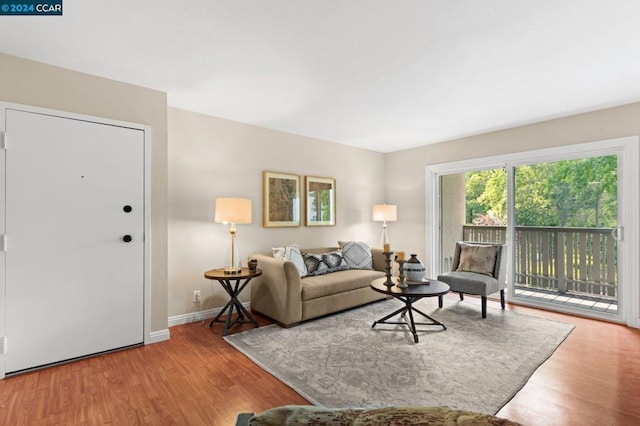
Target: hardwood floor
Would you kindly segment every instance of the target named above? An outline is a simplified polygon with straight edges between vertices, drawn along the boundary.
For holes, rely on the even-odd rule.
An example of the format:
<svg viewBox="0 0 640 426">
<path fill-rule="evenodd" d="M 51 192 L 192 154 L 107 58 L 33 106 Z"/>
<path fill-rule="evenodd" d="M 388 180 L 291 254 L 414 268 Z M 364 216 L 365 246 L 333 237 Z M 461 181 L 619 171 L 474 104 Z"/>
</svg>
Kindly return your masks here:
<svg viewBox="0 0 640 426">
<path fill-rule="evenodd" d="M 535 372 L 522 390 L 497 414 L 530 425 L 640 425 L 640 330 L 620 325 L 518 306 L 510 305 L 509 309 L 516 312 L 548 318 L 575 324 L 575 328 L 565 341 L 547 361 Z"/>
<path fill-rule="evenodd" d="M 211 329 L 205 321 L 171 328 L 170 341 L 87 359 L 10 378 L 0 381 L 0 425 L 82 424 L 217 425 L 233 425 L 238 412 L 259 412 L 271 407 L 288 404 L 308 404 L 303 398 L 260 368 L 223 341 L 221 334 L 222 324 L 217 324 Z M 512 305 L 507 306 L 512 311 L 574 323 L 576 328 L 550 359 L 539 368 L 524 387 L 497 415 L 528 425 L 640 425 L 640 331 L 623 326 Z M 232 330 L 236 332 L 252 326 L 242 325 Z M 261 325 L 269 323 L 265 318 L 258 318 Z M 464 299 L 479 304 L 479 300 L 470 297 Z M 449 295 L 452 302 L 458 298 Z"/>
</svg>

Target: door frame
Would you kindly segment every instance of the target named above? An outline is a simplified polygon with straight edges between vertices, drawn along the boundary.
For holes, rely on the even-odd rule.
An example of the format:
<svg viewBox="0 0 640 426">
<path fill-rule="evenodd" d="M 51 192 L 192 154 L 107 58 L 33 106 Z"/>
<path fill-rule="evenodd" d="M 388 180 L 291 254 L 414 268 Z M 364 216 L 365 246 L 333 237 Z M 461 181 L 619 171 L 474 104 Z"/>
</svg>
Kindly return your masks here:
<svg viewBox="0 0 640 426">
<path fill-rule="evenodd" d="M 586 157 L 617 154 L 622 156 L 618 166 L 618 213 L 621 223 L 624 227 L 623 240 L 618 242 L 620 255 L 618 259 L 619 293 L 622 297 L 617 316 L 596 314 L 592 317 L 624 323 L 632 327 L 640 328 L 640 286 L 638 282 L 639 273 L 635 266 L 639 258 L 640 228 L 640 202 L 637 188 L 640 187 L 640 174 L 638 170 L 640 161 L 639 136 L 631 136 L 613 139 L 569 145 L 560 147 L 536 150 L 425 166 L 426 194 L 426 248 L 434 276 L 441 272 L 440 251 L 440 196 L 439 177 L 445 175 L 505 167 L 510 178 L 513 166 L 545 161 L 559 161 L 575 158 L 576 153 L 582 153 Z M 515 246 L 510 244 L 507 258 L 507 271 L 508 299 L 513 298 L 513 261 Z M 515 224 L 512 203 L 508 203 L 508 217 L 507 234 L 512 236 Z M 508 199 L 512 199 L 514 189 L 512 179 L 507 178 Z M 584 315 L 582 311 L 567 310 L 568 313 Z M 523 301 L 517 301 L 521 304 L 528 304 Z"/>
<path fill-rule="evenodd" d="M 153 342 L 151 335 L 151 263 L 151 214 L 150 210 L 151 202 L 151 162 L 150 150 L 151 144 L 151 126 L 70 112 L 0 101 L 0 232 L 0 236 L 4 236 L 6 232 L 6 219 L 5 215 L 6 191 L 5 173 L 7 152 L 10 152 L 11 136 L 6 134 L 6 110 L 13 110 L 46 115 L 113 126 L 133 129 L 142 131 L 144 136 L 144 160 L 143 169 L 144 191 L 144 211 L 143 215 L 144 225 L 144 240 L 143 247 L 144 253 L 143 278 L 143 337 L 145 345 Z M 5 378 L 5 354 L 10 348 L 10 343 L 6 339 L 6 280 L 5 276 L 6 264 L 6 247 L 0 247 L 0 379 Z"/>
</svg>

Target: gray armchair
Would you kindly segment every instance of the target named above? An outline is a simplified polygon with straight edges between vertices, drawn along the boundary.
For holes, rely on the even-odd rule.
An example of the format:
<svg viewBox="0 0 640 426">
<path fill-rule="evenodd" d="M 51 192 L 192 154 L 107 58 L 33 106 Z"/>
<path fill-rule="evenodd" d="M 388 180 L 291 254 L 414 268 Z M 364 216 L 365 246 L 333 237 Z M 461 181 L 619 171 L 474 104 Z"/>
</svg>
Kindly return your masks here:
<svg viewBox="0 0 640 426">
<path fill-rule="evenodd" d="M 447 272 L 438 276 L 438 280 L 446 283 L 450 286 L 450 290 L 459 293 L 460 300 L 464 300 L 464 294 L 481 295 L 482 318 L 486 318 L 487 312 L 487 296 L 500 291 L 501 308 L 505 310 L 505 301 L 504 290 L 506 286 L 504 270 L 504 263 L 502 258 L 503 244 L 471 242 L 457 242 L 453 259 L 451 272 Z"/>
</svg>

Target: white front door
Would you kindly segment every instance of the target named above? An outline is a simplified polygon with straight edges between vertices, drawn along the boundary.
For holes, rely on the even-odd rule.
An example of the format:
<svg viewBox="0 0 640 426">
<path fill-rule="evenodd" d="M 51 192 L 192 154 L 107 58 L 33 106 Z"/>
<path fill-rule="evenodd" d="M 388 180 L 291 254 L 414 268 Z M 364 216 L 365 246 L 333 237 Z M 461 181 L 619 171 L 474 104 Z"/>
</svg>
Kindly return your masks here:
<svg viewBox="0 0 640 426">
<path fill-rule="evenodd" d="M 6 311 L 6 374 L 144 342 L 144 134 L 142 130 L 7 108 L 5 119 L 8 144 L 6 155 Z"/>
</svg>

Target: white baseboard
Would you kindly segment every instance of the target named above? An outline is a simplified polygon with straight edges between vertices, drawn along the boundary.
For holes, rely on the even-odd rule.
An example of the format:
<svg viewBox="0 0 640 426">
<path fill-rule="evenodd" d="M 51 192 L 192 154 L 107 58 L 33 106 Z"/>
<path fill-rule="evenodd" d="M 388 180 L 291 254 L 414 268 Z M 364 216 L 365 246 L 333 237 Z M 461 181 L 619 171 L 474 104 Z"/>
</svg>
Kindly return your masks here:
<svg viewBox="0 0 640 426">
<path fill-rule="evenodd" d="M 173 316 L 168 318 L 168 327 L 200 321 L 208 319 L 213 318 L 222 310 L 222 307 L 217 308 L 195 311 L 190 313 Z M 248 311 L 250 308 L 250 302 L 246 302 L 242 304 Z"/>
<path fill-rule="evenodd" d="M 167 329 L 151 332 L 149 338 L 146 342 L 145 340 L 145 345 L 148 344 L 152 344 L 157 343 L 171 339 L 170 338 L 170 332 L 168 328 Z"/>
<path fill-rule="evenodd" d="M 629 319 L 627 325 L 630 327 L 636 328 L 640 328 L 640 320 L 638 319 Z"/>
</svg>

